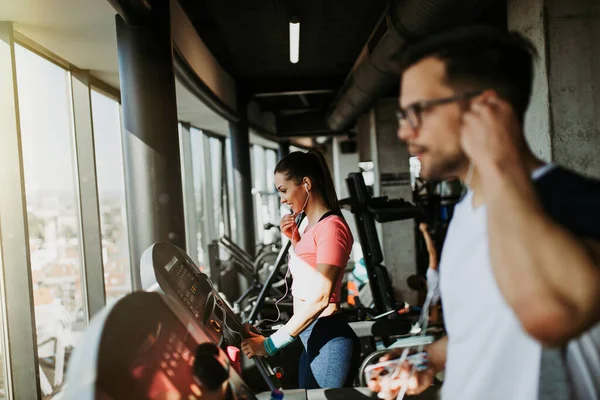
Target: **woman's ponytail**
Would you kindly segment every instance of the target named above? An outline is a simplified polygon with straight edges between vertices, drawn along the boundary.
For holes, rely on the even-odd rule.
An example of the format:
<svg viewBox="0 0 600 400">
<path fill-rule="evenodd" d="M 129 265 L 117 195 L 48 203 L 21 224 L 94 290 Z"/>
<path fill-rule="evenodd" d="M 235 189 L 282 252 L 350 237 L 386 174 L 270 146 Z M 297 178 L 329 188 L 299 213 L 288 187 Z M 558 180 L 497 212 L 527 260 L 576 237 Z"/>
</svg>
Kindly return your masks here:
<svg viewBox="0 0 600 400">
<path fill-rule="evenodd" d="M 325 157 L 321 151 L 312 148 L 306 155 L 315 158 L 317 162 L 322 180 L 322 194 L 327 205 L 334 213 L 341 215 L 341 209 L 330 170 L 327 164 Z"/>
</svg>

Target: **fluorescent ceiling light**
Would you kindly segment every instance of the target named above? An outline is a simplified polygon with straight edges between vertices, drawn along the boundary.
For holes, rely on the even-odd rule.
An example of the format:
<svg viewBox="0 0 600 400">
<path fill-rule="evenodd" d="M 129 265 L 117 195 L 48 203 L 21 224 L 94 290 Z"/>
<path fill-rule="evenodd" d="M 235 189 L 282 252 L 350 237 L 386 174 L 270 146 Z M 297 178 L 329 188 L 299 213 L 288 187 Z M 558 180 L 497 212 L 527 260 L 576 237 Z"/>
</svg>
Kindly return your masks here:
<svg viewBox="0 0 600 400">
<path fill-rule="evenodd" d="M 290 41 L 290 62 L 296 64 L 299 60 L 299 43 L 300 29 L 300 25 L 299 21 L 297 17 L 293 17 L 291 22 L 289 23 Z"/>
</svg>

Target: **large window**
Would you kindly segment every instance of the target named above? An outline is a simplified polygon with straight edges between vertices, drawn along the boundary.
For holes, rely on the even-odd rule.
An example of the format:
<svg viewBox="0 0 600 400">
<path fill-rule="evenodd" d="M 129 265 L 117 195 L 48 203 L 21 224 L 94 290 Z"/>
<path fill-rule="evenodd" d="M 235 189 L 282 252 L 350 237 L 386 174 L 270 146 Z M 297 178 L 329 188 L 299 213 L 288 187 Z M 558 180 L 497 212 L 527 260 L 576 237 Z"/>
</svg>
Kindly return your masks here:
<svg viewBox="0 0 600 400">
<path fill-rule="evenodd" d="M 114 302 L 132 290 L 131 281 L 130 259 L 125 209 L 125 200 L 124 177 L 121 138 L 120 106 L 118 102 L 92 89 L 91 97 L 98 192 L 102 240 L 105 287 L 107 303 Z"/>
<path fill-rule="evenodd" d="M 76 199 L 76 190 L 72 147 L 73 141 L 71 108 L 69 90 L 69 75 L 66 71 L 20 46 L 16 46 L 17 83 L 19 98 L 20 115 L 31 262 L 40 371 L 40 384 L 45 395 L 49 395 L 49 384 L 55 389 L 63 382 L 64 364 L 68 351 L 76 342 L 77 333 L 83 330 L 86 324 L 86 313 L 82 296 L 80 230 Z"/>
</svg>

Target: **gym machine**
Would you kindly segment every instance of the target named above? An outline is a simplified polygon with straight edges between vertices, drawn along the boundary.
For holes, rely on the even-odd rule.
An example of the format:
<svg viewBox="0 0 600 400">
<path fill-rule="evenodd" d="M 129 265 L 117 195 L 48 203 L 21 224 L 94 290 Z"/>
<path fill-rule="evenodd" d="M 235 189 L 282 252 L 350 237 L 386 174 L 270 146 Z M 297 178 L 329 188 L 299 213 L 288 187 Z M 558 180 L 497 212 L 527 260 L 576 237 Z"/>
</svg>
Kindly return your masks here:
<svg viewBox="0 0 600 400">
<path fill-rule="evenodd" d="M 385 196 L 381 197 L 371 197 L 361 173 L 350 173 L 346 181 L 348 186 L 350 198 L 342 200 L 343 207 L 348 209 L 354 214 L 360 242 L 362 247 L 364 260 L 373 299 L 375 313 L 382 314 L 388 313 L 392 314 L 397 310 L 404 307 L 404 303 L 396 300 L 394 292 L 387 269 L 382 265 L 383 255 L 374 221 L 382 223 L 415 218 L 417 214 L 417 208 L 403 199 L 389 199 Z"/>
<path fill-rule="evenodd" d="M 244 320 L 248 320 L 245 316 L 253 306 L 256 301 L 256 296 L 263 291 L 264 284 L 270 272 L 273 268 L 284 260 L 287 253 L 287 248 L 280 249 L 279 252 L 269 251 L 262 252 L 255 258 L 242 249 L 237 245 L 228 236 L 224 236 L 209 245 L 209 261 L 212 280 L 217 289 L 222 292 L 226 289 L 222 278 L 232 269 L 247 280 L 247 288 L 237 299 L 233 301 L 233 307 L 236 314 L 242 315 Z M 281 278 L 278 282 L 271 282 L 265 295 L 281 297 L 283 294 L 280 287 L 284 285 Z M 219 255 L 220 249 L 226 251 L 232 258 L 228 260 L 222 260 Z M 274 276 L 279 278 L 283 277 Z"/>
</svg>

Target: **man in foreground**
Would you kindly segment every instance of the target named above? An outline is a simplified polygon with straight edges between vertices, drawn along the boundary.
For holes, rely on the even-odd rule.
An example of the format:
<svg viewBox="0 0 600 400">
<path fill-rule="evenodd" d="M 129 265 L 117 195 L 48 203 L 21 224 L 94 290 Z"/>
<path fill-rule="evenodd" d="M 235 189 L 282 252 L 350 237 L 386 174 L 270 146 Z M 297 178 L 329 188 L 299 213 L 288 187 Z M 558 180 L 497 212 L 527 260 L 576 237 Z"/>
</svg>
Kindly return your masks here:
<svg viewBox="0 0 600 400">
<path fill-rule="evenodd" d="M 445 369 L 442 399 L 509 399 L 566 398 L 571 391 L 579 399 L 600 393 L 598 356 L 600 306 L 600 183 L 583 177 L 553 164 L 546 165 L 533 155 L 524 137 L 524 117 L 531 93 L 535 52 L 531 44 L 518 34 L 501 32 L 488 27 L 469 27 L 428 38 L 403 54 L 398 135 L 421 162 L 421 176 L 429 181 L 459 177 L 469 190 L 457 206 L 446 239 L 440 265 L 440 287 L 448 336 L 429 346 L 429 369 L 414 376 L 408 383 L 408 394 L 420 393 L 430 385 L 436 373 Z M 407 381 L 407 373 L 402 373 L 393 384 L 378 388 L 386 398 L 393 398 Z"/>
</svg>

